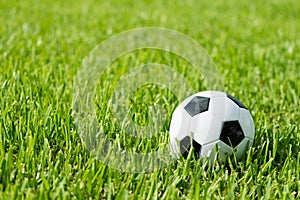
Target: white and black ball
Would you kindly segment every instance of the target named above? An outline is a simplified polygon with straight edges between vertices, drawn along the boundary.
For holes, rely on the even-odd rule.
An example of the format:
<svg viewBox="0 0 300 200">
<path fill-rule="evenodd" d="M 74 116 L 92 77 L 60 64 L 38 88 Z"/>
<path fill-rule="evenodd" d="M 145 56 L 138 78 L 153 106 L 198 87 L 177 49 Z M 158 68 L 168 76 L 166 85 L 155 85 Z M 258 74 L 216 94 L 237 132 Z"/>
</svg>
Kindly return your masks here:
<svg viewBox="0 0 300 200">
<path fill-rule="evenodd" d="M 173 113 L 169 131 L 170 135 L 171 151 L 177 155 L 182 155 L 186 157 L 193 146 L 194 155 L 200 158 L 205 157 L 209 157 L 213 159 L 217 151 L 221 161 L 225 161 L 228 156 L 235 154 L 237 159 L 241 159 L 249 148 L 253 145 L 255 130 L 253 119 L 249 111 L 240 101 L 229 95 L 223 92 L 213 91 L 207 91 L 194 94 L 186 99 L 177 107 Z"/>
</svg>

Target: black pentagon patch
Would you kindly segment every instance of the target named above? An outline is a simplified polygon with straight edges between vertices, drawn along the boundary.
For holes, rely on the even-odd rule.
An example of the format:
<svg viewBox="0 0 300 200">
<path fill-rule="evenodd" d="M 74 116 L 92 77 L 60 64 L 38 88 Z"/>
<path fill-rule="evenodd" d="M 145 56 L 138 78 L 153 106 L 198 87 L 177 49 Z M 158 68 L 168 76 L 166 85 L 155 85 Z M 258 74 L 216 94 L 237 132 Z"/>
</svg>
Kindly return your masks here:
<svg viewBox="0 0 300 200">
<path fill-rule="evenodd" d="M 191 148 L 192 147 L 193 147 L 194 155 L 196 158 L 200 158 L 200 155 L 202 146 L 194 140 L 192 138 L 192 142 L 191 143 L 191 138 L 188 136 L 187 136 L 181 140 L 180 143 L 180 151 L 183 157 L 186 158 L 188 157 L 189 152 Z"/>
<path fill-rule="evenodd" d="M 221 142 L 222 141 L 228 145 L 233 147 L 233 148 L 237 146 L 244 138 L 245 137 L 241 127 L 238 121 L 227 121 L 229 122 L 224 122 L 220 138 Z"/>
<path fill-rule="evenodd" d="M 241 108 L 247 109 L 241 102 L 232 96 L 228 94 L 227 93 L 227 97 L 230 99 Z"/>
<path fill-rule="evenodd" d="M 195 97 L 183 108 L 192 116 L 194 116 L 200 113 L 207 111 L 209 107 L 209 104 L 210 98 L 204 97 L 197 97 L 199 96 Z"/>
</svg>

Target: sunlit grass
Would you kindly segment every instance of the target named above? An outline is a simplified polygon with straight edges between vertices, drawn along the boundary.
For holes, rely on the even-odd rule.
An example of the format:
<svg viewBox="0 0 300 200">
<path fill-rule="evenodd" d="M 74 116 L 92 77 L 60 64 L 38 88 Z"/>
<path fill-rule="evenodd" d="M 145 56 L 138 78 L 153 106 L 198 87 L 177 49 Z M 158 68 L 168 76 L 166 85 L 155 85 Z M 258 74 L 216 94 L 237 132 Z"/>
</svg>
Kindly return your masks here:
<svg viewBox="0 0 300 200">
<path fill-rule="evenodd" d="M 300 69 L 299 65 L 300 49 L 300 5 L 299 1 L 262 1 L 258 2 L 224 1 L 157 1 L 152 3 L 143 1 L 111 1 L 107 2 L 89 1 L 64 1 L 60 2 L 31 0 L 19 2 L 14 1 L 0 2 L 0 178 L 0 199 L 68 199 L 72 198 L 89 199 L 148 199 L 156 198 L 173 199 L 179 198 L 204 199 L 234 198 L 249 199 L 300 199 L 300 138 L 299 129 Z M 210 54 L 219 69 L 219 75 L 223 81 L 225 91 L 240 99 L 250 110 L 253 115 L 256 127 L 256 135 L 254 145 L 245 159 L 237 163 L 232 159 L 227 165 L 216 163 L 209 168 L 207 160 L 196 160 L 192 157 L 187 160 L 181 158 L 167 167 L 151 173 L 141 174 L 127 173 L 109 168 L 91 155 L 77 133 L 72 116 L 72 94 L 73 80 L 83 60 L 96 45 L 113 34 L 133 28 L 155 26 L 174 29 L 184 33 L 198 41 Z M 171 113 L 179 102 L 171 91 L 152 85 L 148 85 L 138 89 L 132 97 L 136 103 L 131 109 L 132 114 L 137 113 L 136 121 L 142 125 L 148 123 L 147 106 L 154 102 L 162 104 L 166 110 L 167 118 L 166 123 L 161 132 L 162 136 L 156 136 L 148 140 L 128 137 L 118 129 L 111 114 L 103 111 L 109 101 L 110 91 L 106 91 L 115 84 L 114 80 L 130 69 L 127 56 L 114 63 L 112 69 L 99 83 L 96 105 L 97 115 L 109 138 L 124 149 L 146 152 L 168 144 L 167 131 Z M 196 79 L 198 84 L 194 86 L 196 90 L 209 89 L 202 85 L 202 79 L 189 71 L 187 63 L 158 52 L 152 54 L 147 51 L 143 54 L 135 54 L 136 64 L 155 61 L 173 66 L 192 82 Z"/>
</svg>

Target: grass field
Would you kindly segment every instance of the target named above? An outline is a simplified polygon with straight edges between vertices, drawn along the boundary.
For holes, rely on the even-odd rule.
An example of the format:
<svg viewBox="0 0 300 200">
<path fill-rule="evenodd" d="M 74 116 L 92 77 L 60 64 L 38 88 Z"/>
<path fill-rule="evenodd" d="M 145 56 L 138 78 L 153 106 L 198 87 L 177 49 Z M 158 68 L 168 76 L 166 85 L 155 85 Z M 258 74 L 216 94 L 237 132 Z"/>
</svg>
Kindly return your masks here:
<svg viewBox="0 0 300 200">
<path fill-rule="evenodd" d="M 175 199 L 300 199 L 300 66 L 300 2 L 296 0 L 240 1 L 234 0 L 198 1 L 194 0 L 182 1 L 112 1 L 39 1 L 35 0 L 21 1 L 0 1 L 0 165 L 0 199 Z M 181 159 L 164 168 L 151 173 L 128 173 L 109 168 L 91 155 L 77 134 L 72 116 L 72 94 L 73 82 L 83 60 L 97 44 L 115 34 L 132 28 L 153 26 L 174 29 L 187 35 L 199 42 L 208 52 L 218 67 L 224 86 L 224 90 L 238 98 L 252 111 L 256 127 L 256 135 L 253 147 L 242 162 L 230 161 L 228 165 L 217 163 L 210 168 L 205 160 Z M 116 128 L 111 116 L 104 112 L 109 98 L 108 88 L 112 85 L 111 81 L 129 69 L 128 64 L 129 58 L 125 56 L 114 63 L 115 67 L 99 82 L 98 116 L 109 137 L 124 148 L 142 152 L 157 148 L 168 143 L 167 126 L 162 130 L 161 135 L 147 140 L 127 139 L 122 132 Z M 165 106 L 169 119 L 172 111 L 179 103 L 171 92 L 152 85 L 137 90 L 134 99 L 138 105 L 131 110 L 143 114 L 143 105 L 156 101 Z M 186 64 L 170 55 L 166 60 L 160 52 L 151 53 L 144 51 L 134 57 L 136 63 L 151 62 L 171 63 L 192 82 L 199 79 L 186 71 Z M 150 116 L 142 115 L 136 120 L 145 123 Z M 199 84 L 194 86 L 196 90 L 208 89 Z"/>
</svg>

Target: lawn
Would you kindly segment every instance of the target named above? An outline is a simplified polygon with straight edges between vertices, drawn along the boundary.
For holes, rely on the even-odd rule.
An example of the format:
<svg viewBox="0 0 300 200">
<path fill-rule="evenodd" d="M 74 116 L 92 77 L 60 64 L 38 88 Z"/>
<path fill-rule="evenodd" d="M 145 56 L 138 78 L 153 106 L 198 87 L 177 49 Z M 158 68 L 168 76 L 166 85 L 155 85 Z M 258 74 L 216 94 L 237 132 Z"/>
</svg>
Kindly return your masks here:
<svg viewBox="0 0 300 200">
<path fill-rule="evenodd" d="M 198 1 L 194 0 L 180 1 L 79 1 L 39 1 L 35 0 L 21 1 L 0 1 L 0 167 L 0 199 L 179 199 L 300 199 L 300 193 L 300 40 L 300 1 L 294 0 L 239 1 L 235 0 Z M 229 160 L 227 164 L 215 163 L 211 167 L 205 159 L 196 160 L 192 156 L 187 159 L 181 158 L 165 167 L 149 173 L 131 173 L 111 168 L 92 155 L 80 137 L 74 121 L 72 105 L 74 80 L 84 60 L 96 45 L 115 34 L 138 27 L 162 27 L 177 30 L 196 40 L 209 54 L 218 68 L 224 91 L 240 99 L 249 109 L 253 116 L 256 128 L 255 143 L 242 161 Z M 166 123 L 160 131 L 150 139 L 127 136 L 125 132 L 118 127 L 109 106 L 112 91 L 119 78 L 135 65 L 146 63 L 161 63 L 173 67 L 183 75 L 196 91 L 212 89 L 203 84 L 205 77 L 201 78 L 191 71 L 188 63 L 172 54 L 156 50 L 139 50 L 118 58 L 99 80 L 95 100 L 95 110 L 100 124 L 110 141 L 128 151 L 145 152 L 154 151 L 169 144 L 168 125 L 173 110 L 180 102 L 172 91 L 154 84 L 145 85 L 137 89 L 130 97 L 134 104 L 129 112 L 135 116 L 136 123 L 145 124 L 149 123 L 148 105 L 155 103 L 161 105 L 166 111 Z"/>
</svg>

